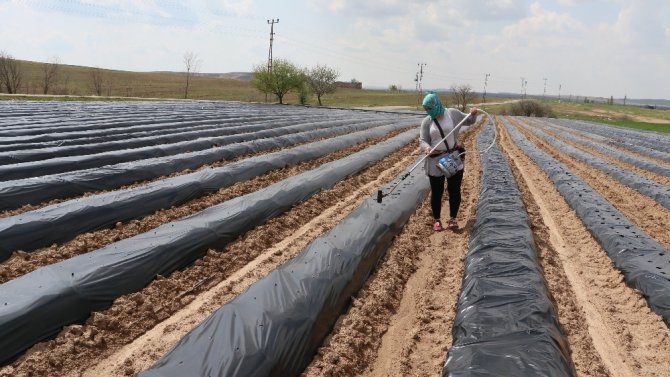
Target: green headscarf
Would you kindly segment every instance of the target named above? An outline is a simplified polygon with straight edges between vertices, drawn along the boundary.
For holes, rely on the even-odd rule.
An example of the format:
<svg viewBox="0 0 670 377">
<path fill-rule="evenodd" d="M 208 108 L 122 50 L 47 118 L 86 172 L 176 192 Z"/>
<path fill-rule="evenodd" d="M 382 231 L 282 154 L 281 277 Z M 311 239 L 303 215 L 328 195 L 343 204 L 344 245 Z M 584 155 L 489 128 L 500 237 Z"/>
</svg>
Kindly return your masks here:
<svg viewBox="0 0 670 377">
<path fill-rule="evenodd" d="M 423 101 L 422 106 L 425 108 L 430 106 L 430 110 L 425 110 L 427 113 L 433 120 L 443 115 L 445 111 L 445 109 L 440 100 L 436 92 L 429 92 L 425 97 Z"/>
</svg>

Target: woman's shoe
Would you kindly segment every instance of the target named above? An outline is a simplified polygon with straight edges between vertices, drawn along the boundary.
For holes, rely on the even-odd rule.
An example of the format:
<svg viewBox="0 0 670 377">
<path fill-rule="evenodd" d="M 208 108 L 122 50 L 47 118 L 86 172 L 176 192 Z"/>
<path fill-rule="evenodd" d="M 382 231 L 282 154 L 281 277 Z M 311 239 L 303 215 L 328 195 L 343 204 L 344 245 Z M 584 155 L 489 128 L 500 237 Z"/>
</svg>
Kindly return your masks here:
<svg viewBox="0 0 670 377">
<path fill-rule="evenodd" d="M 444 230 L 444 229 L 442 225 L 440 220 L 436 220 L 434 224 L 433 225 L 433 230 L 436 231 L 440 231 Z"/>
<path fill-rule="evenodd" d="M 447 226 L 451 229 L 458 229 L 458 222 L 456 218 L 451 218 L 448 222 Z"/>
</svg>

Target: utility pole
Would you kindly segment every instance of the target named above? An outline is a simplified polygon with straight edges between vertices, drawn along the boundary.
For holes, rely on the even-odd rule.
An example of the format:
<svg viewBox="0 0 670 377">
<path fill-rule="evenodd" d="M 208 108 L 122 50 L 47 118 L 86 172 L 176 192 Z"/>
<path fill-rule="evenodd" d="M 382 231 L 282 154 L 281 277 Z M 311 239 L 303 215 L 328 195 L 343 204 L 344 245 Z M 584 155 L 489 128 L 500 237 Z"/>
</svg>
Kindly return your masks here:
<svg viewBox="0 0 670 377">
<path fill-rule="evenodd" d="M 276 20 L 274 19 L 270 20 L 267 20 L 267 23 L 271 25 L 270 36 L 270 40 L 268 57 L 267 68 L 269 74 L 273 73 L 272 72 L 272 52 L 274 32 L 273 30 L 274 24 L 279 22 L 279 19 Z M 267 102 L 268 98 L 268 94 L 266 91 L 265 96 L 265 102 Z"/>
<path fill-rule="evenodd" d="M 484 88 L 483 95 L 483 103 L 485 103 L 486 99 L 486 94 L 487 82 L 490 75 L 489 73 L 486 73 L 485 78 Z"/>
<path fill-rule="evenodd" d="M 279 23 L 279 19 L 276 20 L 274 19 L 270 20 L 267 20 L 267 23 L 271 25 L 270 37 L 270 41 L 268 59 L 268 72 L 272 72 L 272 55 L 273 39 L 274 33 L 273 28 L 275 23 Z"/>
<path fill-rule="evenodd" d="M 523 96 L 525 100 L 527 97 L 527 80 L 525 80 L 524 83 L 524 94 Z"/>
<path fill-rule="evenodd" d="M 559 83 L 558 94 L 558 100 L 560 103 L 561 99 L 561 89 L 562 85 L 560 84 Z"/>
<path fill-rule="evenodd" d="M 524 93 L 524 88 L 525 78 L 523 77 L 521 77 L 521 91 L 520 95 L 522 99 L 525 98 Z"/>
<path fill-rule="evenodd" d="M 626 106 L 627 95 L 625 93 L 624 98 L 623 105 Z"/>
<path fill-rule="evenodd" d="M 546 88 L 547 78 L 543 78 L 544 82 L 544 87 L 542 100 L 543 99 L 544 101 L 546 93 Z"/>
<path fill-rule="evenodd" d="M 418 105 L 422 104 L 421 103 L 422 91 L 422 86 L 423 68 L 428 64 L 426 63 L 419 63 L 417 64 L 418 68 L 417 77 L 418 101 Z"/>
</svg>

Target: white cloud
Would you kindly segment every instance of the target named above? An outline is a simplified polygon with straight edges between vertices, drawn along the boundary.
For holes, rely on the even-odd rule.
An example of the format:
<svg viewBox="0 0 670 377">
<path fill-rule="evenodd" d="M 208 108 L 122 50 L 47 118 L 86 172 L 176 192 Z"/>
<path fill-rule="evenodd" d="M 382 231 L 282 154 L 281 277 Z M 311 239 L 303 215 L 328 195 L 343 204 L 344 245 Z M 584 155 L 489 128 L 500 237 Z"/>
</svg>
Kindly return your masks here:
<svg viewBox="0 0 670 377">
<path fill-rule="evenodd" d="M 567 37 L 574 37 L 574 33 L 582 33 L 586 31 L 581 23 L 570 15 L 566 13 L 561 13 L 543 10 L 538 2 L 531 5 L 531 15 L 519 21 L 518 23 L 507 26 L 503 29 L 506 38 L 511 39 L 525 40 L 537 46 L 543 45 L 546 38 L 559 37 L 552 39 L 557 40 L 562 39 L 567 41 Z"/>
<path fill-rule="evenodd" d="M 668 20 L 670 17 L 670 4 L 644 0 L 642 1 L 626 3 L 622 8 L 616 21 L 613 25 L 605 25 L 600 28 L 600 36 L 602 40 L 612 43 L 620 48 L 632 51 L 651 53 L 667 53 L 670 49 L 670 40 L 667 36 L 668 24 Z"/>
<path fill-rule="evenodd" d="M 600 0 L 558 0 L 559 5 L 560 4 L 567 5 L 576 5 L 592 3 L 602 1 Z"/>
</svg>

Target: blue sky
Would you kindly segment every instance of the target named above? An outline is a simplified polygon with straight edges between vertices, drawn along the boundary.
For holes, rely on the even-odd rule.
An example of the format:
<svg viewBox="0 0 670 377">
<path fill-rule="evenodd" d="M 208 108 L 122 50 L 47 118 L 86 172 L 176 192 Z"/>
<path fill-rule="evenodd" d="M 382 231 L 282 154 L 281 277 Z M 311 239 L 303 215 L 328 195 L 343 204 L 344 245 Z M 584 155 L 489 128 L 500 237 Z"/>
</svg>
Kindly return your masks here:
<svg viewBox="0 0 670 377">
<path fill-rule="evenodd" d="M 266 63 L 269 41 L 268 19 L 276 19 L 273 56 L 287 59 L 302 67 L 324 64 L 339 70 L 342 82 L 356 78 L 367 87 L 387 87 L 393 83 L 405 89 L 414 89 L 417 63 L 426 63 L 423 79 L 423 89 L 440 88 L 468 84 L 476 91 L 483 91 L 485 74 L 490 73 L 487 92 L 521 92 L 521 77 L 525 78 L 529 95 L 545 92 L 552 95 L 563 95 L 670 99 L 670 2 L 666 0 L 559 0 L 537 1 L 515 0 L 367 0 L 363 1 L 345 0 L 191 0 L 0 0 L 0 49 L 19 59 L 45 61 L 57 56 L 62 63 L 138 71 L 183 70 L 183 55 L 190 50 L 200 58 L 199 72 L 226 72 L 251 71 L 253 66 Z"/>
</svg>

